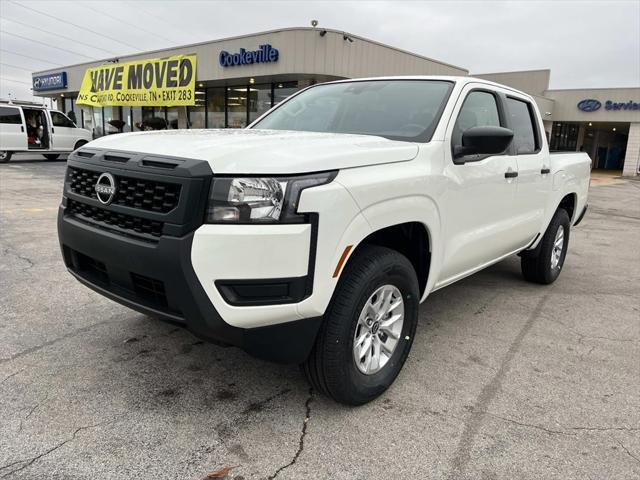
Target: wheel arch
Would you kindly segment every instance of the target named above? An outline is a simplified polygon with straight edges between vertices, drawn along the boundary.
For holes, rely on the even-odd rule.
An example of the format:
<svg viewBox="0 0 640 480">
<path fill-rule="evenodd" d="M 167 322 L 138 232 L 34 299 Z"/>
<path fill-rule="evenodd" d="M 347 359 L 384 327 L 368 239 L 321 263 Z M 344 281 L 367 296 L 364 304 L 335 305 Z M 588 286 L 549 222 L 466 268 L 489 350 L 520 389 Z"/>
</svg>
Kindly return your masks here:
<svg viewBox="0 0 640 480">
<path fill-rule="evenodd" d="M 343 272 L 348 267 L 349 261 L 357 251 L 366 245 L 376 245 L 392 249 L 405 256 L 413 266 L 418 280 L 420 296 L 423 296 L 427 286 L 432 264 L 432 238 L 428 226 L 418 221 L 409 221 L 386 226 L 373 231 L 366 236 L 356 245 L 343 268 Z"/>
<path fill-rule="evenodd" d="M 74 151 L 89 143 L 87 140 L 83 139 L 81 139 L 76 142 L 73 149 Z"/>
</svg>

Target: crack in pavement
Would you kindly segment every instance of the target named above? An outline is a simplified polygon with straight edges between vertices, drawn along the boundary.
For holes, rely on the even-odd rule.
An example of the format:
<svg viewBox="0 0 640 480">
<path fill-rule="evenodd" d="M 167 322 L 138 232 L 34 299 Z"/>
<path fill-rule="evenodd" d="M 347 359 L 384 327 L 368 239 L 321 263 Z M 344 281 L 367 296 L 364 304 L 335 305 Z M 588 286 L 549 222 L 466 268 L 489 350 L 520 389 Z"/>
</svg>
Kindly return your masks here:
<svg viewBox="0 0 640 480">
<path fill-rule="evenodd" d="M 309 396 L 306 401 L 305 404 L 306 411 L 300 435 L 298 448 L 295 454 L 290 462 L 278 468 L 273 474 L 268 477 L 268 480 L 274 480 L 281 472 L 295 464 L 302 453 L 304 449 L 304 442 L 307 432 L 308 423 L 311 417 L 311 403 L 313 400 L 313 390 L 311 387 L 309 390 Z"/>
<path fill-rule="evenodd" d="M 19 370 L 11 374 L 10 374 L 6 377 L 0 382 L 0 385 L 4 384 L 7 380 L 17 375 L 26 369 L 24 368 L 23 368 Z"/>
<path fill-rule="evenodd" d="M 497 372 L 489 382 L 482 388 L 472 412 L 465 424 L 452 463 L 452 469 L 448 477 L 453 480 L 460 478 L 471 457 L 471 450 L 488 407 L 501 389 L 503 381 L 511 366 L 511 362 L 520 348 L 524 339 L 530 331 L 543 309 L 551 294 L 549 291 L 545 296 L 540 299 L 519 332 L 514 339 L 505 355 Z"/>
<path fill-rule="evenodd" d="M 630 452 L 628 448 L 621 442 L 616 438 L 610 435 L 611 438 L 622 447 L 627 454 L 637 462 L 640 463 L 640 458 L 637 457 L 637 456 Z"/>
<path fill-rule="evenodd" d="M 73 432 L 72 436 L 50 448 L 42 453 L 30 458 L 16 461 L 0 467 L 0 471 L 5 470 L 17 465 L 22 464 L 21 466 L 5 473 L 0 476 L 0 478 L 5 478 L 27 468 L 40 459 L 50 454 L 75 439 L 78 433 L 84 430 L 95 428 L 99 426 L 115 423 L 116 419 L 112 421 L 79 427 Z"/>
<path fill-rule="evenodd" d="M 60 341 L 68 339 L 83 333 L 97 326 L 99 326 L 117 321 L 117 320 L 108 319 L 85 326 L 58 337 L 51 340 L 24 350 L 5 358 L 0 358 L 0 365 L 30 354 L 52 345 Z"/>
<path fill-rule="evenodd" d="M 503 417 L 499 415 L 488 412 L 477 412 L 479 413 L 483 413 L 492 417 L 495 418 L 524 427 L 528 427 L 540 430 L 550 434 L 562 435 L 571 436 L 575 436 L 577 433 L 568 433 L 563 431 L 557 430 L 553 430 L 546 427 L 540 425 L 527 423 L 518 421 L 507 417 Z"/>
<path fill-rule="evenodd" d="M 25 271 L 35 266 L 35 262 L 30 259 L 30 258 L 23 255 L 19 253 L 14 249 L 10 248 L 5 248 L 3 252 L 3 256 L 8 254 L 12 255 L 25 262 L 27 262 L 28 265 L 23 268 L 22 267 L 22 271 Z"/>
</svg>

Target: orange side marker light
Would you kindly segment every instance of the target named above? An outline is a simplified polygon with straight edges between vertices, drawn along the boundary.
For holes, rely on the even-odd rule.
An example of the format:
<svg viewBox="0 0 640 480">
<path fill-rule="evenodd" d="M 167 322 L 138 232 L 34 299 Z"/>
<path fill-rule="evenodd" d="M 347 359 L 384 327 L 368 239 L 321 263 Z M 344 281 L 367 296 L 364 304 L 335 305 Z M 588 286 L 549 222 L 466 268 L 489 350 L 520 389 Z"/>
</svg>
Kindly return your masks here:
<svg viewBox="0 0 640 480">
<path fill-rule="evenodd" d="M 348 245 L 344 250 L 340 258 L 333 274 L 333 278 L 335 278 L 339 275 L 343 265 L 350 252 L 353 247 L 353 245 Z"/>
</svg>

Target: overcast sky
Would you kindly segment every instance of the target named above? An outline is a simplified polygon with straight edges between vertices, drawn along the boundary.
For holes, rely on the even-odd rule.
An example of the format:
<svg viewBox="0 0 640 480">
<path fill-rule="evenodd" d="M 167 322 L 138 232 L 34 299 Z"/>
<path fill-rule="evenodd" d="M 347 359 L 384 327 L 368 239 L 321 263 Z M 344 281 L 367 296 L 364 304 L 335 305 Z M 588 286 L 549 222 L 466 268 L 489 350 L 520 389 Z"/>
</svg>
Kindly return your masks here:
<svg viewBox="0 0 640 480">
<path fill-rule="evenodd" d="M 322 27 L 339 29 L 469 69 L 472 73 L 551 68 L 551 88 L 606 87 L 640 86 L 640 0 L 616 1 L 524 1 L 520 2 L 460 1 L 265 1 L 40 1 L 0 0 L 0 97 L 30 98 L 31 72 L 93 60 L 284 27 L 309 26 L 311 19 L 317 19 Z"/>
</svg>

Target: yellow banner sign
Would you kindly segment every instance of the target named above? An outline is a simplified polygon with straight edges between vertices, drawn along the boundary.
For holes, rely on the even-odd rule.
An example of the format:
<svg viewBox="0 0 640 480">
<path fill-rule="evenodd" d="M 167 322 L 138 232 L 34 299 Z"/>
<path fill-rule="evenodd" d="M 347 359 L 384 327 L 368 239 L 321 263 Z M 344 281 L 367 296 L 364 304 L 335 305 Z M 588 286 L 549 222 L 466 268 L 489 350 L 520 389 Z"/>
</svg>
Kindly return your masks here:
<svg viewBox="0 0 640 480">
<path fill-rule="evenodd" d="M 119 63 L 90 68 L 86 70 L 76 103 L 96 106 L 112 105 L 117 106 L 186 106 L 195 104 L 196 55 L 178 55 L 169 57 Z"/>
</svg>

